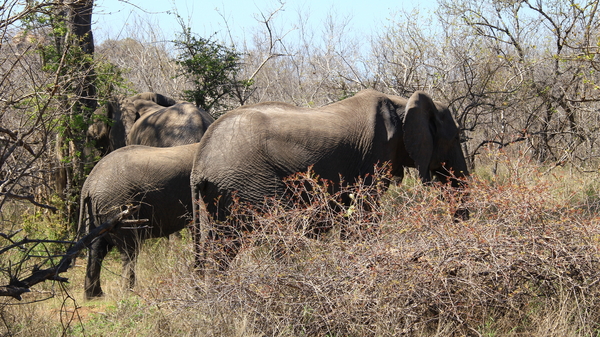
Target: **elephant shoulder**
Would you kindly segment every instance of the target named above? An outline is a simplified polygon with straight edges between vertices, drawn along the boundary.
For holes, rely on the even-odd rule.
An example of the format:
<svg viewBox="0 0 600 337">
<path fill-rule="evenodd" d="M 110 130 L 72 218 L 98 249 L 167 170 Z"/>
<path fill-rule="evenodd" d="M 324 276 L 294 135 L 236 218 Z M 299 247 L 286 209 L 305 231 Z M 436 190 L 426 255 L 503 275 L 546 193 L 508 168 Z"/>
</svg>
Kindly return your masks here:
<svg viewBox="0 0 600 337">
<path fill-rule="evenodd" d="M 209 113 L 204 110 L 200 109 L 193 104 L 188 102 L 181 102 L 168 107 L 164 107 L 160 106 L 155 103 L 151 103 L 160 108 L 153 111 L 149 114 L 143 116 L 139 119 L 137 124 L 145 124 L 149 126 L 171 127 L 187 125 L 191 125 L 205 128 L 213 122 L 214 118 Z"/>
<path fill-rule="evenodd" d="M 176 104 L 175 100 L 171 98 L 158 93 L 152 92 L 143 92 L 130 97 L 128 99 L 132 101 L 139 100 L 151 101 L 161 106 L 167 107 Z"/>
</svg>

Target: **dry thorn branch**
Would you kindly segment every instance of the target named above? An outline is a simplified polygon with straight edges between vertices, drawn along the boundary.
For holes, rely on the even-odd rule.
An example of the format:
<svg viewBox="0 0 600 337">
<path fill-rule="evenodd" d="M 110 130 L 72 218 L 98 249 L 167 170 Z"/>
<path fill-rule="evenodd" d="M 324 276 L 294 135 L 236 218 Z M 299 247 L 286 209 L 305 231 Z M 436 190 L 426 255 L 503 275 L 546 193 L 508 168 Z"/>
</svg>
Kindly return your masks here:
<svg viewBox="0 0 600 337">
<path fill-rule="evenodd" d="M 83 249 L 91 244 L 94 239 L 106 234 L 122 224 L 135 222 L 134 223 L 146 222 L 149 220 L 123 220 L 129 217 L 137 211 L 138 206 L 127 206 L 126 209 L 116 215 L 112 218 L 93 230 L 78 241 L 65 253 L 59 263 L 55 266 L 51 268 L 40 270 L 34 269 L 31 275 L 23 280 L 11 279 L 8 285 L 4 286 L 0 286 L 0 296 L 8 296 L 20 300 L 23 293 L 29 292 L 31 287 L 47 280 L 53 280 L 66 283 L 68 279 L 58 275 L 65 272 L 72 266 L 72 261 L 79 253 Z M 19 247 L 23 244 L 40 240 L 31 240 L 25 239 L 17 243 L 15 243 L 10 247 Z"/>
</svg>

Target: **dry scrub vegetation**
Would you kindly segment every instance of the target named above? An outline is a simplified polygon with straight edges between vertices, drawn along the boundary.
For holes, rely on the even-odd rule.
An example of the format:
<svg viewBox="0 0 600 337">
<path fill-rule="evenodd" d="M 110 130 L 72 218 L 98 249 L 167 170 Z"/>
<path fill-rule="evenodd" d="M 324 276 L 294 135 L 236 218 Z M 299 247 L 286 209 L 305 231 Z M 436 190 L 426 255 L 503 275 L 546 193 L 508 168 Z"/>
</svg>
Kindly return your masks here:
<svg viewBox="0 0 600 337">
<path fill-rule="evenodd" d="M 193 248 L 187 231 L 181 239 L 147 241 L 138 265 L 138 286 L 129 293 L 121 289 L 119 254 L 112 253 L 104 265 L 105 299 L 83 302 L 84 258 L 65 275 L 72 282 L 39 284 L 21 301 L 0 297 L 0 335 L 5 336 L 443 336 L 600 336 L 598 299 L 600 179 L 598 170 L 600 117 L 600 65 L 598 1 L 567 1 L 439 0 L 437 10 L 429 14 L 395 9 L 382 14 L 381 26 L 370 35 L 354 34 L 349 20 L 331 14 L 319 28 L 302 24 L 311 16 L 309 8 L 299 11 L 296 24 L 279 15 L 292 9 L 279 0 L 273 10 L 260 11 L 255 28 L 247 27 L 248 41 L 223 41 L 241 53 L 240 71 L 233 80 L 253 82 L 252 88 L 227 102 L 232 108 L 244 103 L 282 101 L 301 106 L 319 106 L 340 100 L 368 87 L 405 97 L 421 89 L 448 104 L 459 125 L 465 155 L 475 171 L 464 200 L 472 215 L 468 221 L 455 222 L 452 216 L 462 201 L 445 188 L 423 187 L 413 175 L 384 194 L 380 205 L 373 204 L 373 190 L 365 187 L 353 191 L 355 204 L 340 210 L 335 196 L 317 192 L 309 194 L 311 201 L 290 209 L 272 203 L 265 214 L 249 214 L 261 227 L 244 235 L 246 245 L 230 271 L 201 278 L 193 270 Z M 155 22 L 131 22 L 122 35 L 104 38 L 95 48 L 64 43 L 71 34 L 62 20 L 34 20 L 79 2 L 93 9 L 93 1 L 42 2 L 10 0 L 0 7 L 0 220 L 2 285 L 29 275 L 34 267 L 45 268 L 66 249 L 62 242 L 73 237 L 79 187 L 98 155 L 85 153 L 92 144 L 81 137 L 94 120 L 92 105 L 102 105 L 114 96 L 153 91 L 177 98 L 190 87 L 190 80 L 178 76 L 174 45 Z M 333 228 L 316 240 L 309 226 L 316 223 Z M 25 245 L 13 244 L 26 237 L 40 239 Z M 85 84 L 94 78 L 95 90 Z M 308 176 L 303 182 L 315 186 Z"/>
<path fill-rule="evenodd" d="M 404 184 L 385 193 L 376 218 L 362 208 L 370 203 L 373 190 L 364 187 L 353 191 L 355 205 L 342 210 L 324 206 L 333 203 L 337 197 L 315 191 L 303 206 L 284 211 L 281 205 L 271 204 L 267 215 L 252 214 L 261 228 L 245 235 L 245 248 L 229 271 L 201 278 L 192 272 L 193 250 L 187 231 L 180 239 L 150 241 L 146 244 L 138 266 L 139 283 L 132 292 L 122 293 L 119 280 L 120 264 L 115 253 L 105 268 L 114 275 L 107 282 L 107 297 L 99 301 L 82 302 L 83 260 L 68 275 L 73 281 L 70 285 L 46 284 L 26 298 L 31 301 L 55 295 L 53 300 L 23 305 L 5 299 L 0 308 L 1 330 L 4 335 L 145 336 L 449 336 L 597 336 L 600 330 L 599 285 L 600 262 L 599 241 L 600 175 L 584 174 L 561 167 L 541 167 L 522 156 L 490 152 L 488 163 L 476 171 L 468 190 L 471 219 L 455 223 L 452 216 L 458 207 L 458 200 L 448 189 L 423 186 L 413 175 L 405 178 Z M 306 224 L 315 219 L 334 228 L 319 239 L 308 238 Z M 497 168 L 495 176 L 490 173 L 492 164 Z M 310 176 L 304 176 L 304 183 L 311 183 Z"/>
</svg>

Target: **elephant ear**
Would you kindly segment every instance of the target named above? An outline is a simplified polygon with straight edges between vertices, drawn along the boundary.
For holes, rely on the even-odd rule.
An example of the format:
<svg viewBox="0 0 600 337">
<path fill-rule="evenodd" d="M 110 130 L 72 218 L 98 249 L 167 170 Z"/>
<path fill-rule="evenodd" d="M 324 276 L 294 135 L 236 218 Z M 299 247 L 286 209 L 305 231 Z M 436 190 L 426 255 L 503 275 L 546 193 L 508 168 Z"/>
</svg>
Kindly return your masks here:
<svg viewBox="0 0 600 337">
<path fill-rule="evenodd" d="M 134 109 L 136 113 L 136 121 L 146 114 L 150 113 L 154 113 L 160 110 L 165 108 L 165 106 L 163 106 L 153 101 L 141 99 L 138 99 L 134 101 L 133 102 Z"/>
<path fill-rule="evenodd" d="M 172 106 L 178 103 L 178 102 L 171 98 L 160 94 L 156 94 L 156 98 L 155 102 L 159 105 L 166 107 Z"/>
<path fill-rule="evenodd" d="M 164 107 L 168 107 L 177 104 L 177 101 L 169 97 L 165 96 L 164 95 L 152 92 L 145 92 L 132 96 L 129 98 L 132 102 L 138 100 L 142 100 L 151 101 L 159 105 Z"/>
<path fill-rule="evenodd" d="M 424 92 L 416 91 L 409 99 L 407 103 L 403 124 L 404 142 L 407 152 L 414 161 L 422 182 L 426 183 L 431 181 L 430 165 L 433 155 L 434 139 L 436 131 L 436 120 L 438 117 L 435 113 L 437 110 L 435 105 L 431 98 Z"/>
<path fill-rule="evenodd" d="M 94 141 L 94 147 L 103 155 L 109 152 L 110 146 L 109 130 L 112 123 L 108 124 L 107 119 L 111 117 L 108 116 L 108 109 L 107 105 L 102 105 L 93 112 L 94 120 L 88 127 L 86 134 L 86 139 Z"/>
<path fill-rule="evenodd" d="M 109 105 L 109 114 L 112 115 L 113 123 L 110 133 L 110 139 L 112 150 L 114 150 L 126 146 L 126 136 L 134 122 L 140 117 L 135 110 L 133 104 L 129 98 L 120 97 L 117 101 Z"/>
</svg>

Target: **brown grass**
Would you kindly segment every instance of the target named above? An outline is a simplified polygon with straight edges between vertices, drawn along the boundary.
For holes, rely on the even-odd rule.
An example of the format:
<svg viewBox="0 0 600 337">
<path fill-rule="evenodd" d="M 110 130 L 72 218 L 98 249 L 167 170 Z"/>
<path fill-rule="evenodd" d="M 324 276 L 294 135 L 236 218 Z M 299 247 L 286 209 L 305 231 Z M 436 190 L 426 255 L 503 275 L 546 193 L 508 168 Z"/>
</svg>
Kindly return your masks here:
<svg viewBox="0 0 600 337">
<path fill-rule="evenodd" d="M 192 272 L 193 256 L 189 234 L 178 240 L 155 240 L 146 245 L 138 265 L 139 282 L 133 292 L 121 293 L 118 280 L 120 265 L 117 260 L 108 263 L 104 276 L 108 296 L 101 301 L 81 302 L 81 267 L 73 271 L 74 284 L 64 292 L 59 292 L 52 305 L 47 302 L 0 308 L 4 319 L 2 331 L 16 335 L 47 331 L 72 335 L 103 336 L 399 336 L 597 336 L 600 330 L 600 243 L 600 219 L 598 215 L 600 178 L 597 174 L 581 174 L 564 169 L 539 167 L 523 158 L 500 157 L 500 169 L 495 176 L 484 169 L 477 170 L 469 187 L 466 203 L 471 212 L 471 219 L 456 223 L 452 215 L 461 204 L 449 189 L 422 186 L 410 175 L 402 186 L 391 188 L 375 211 L 378 217 L 362 210 L 362 206 L 372 207 L 369 189 L 354 191 L 354 208 L 330 208 L 337 196 L 324 193 L 311 194 L 313 201 L 289 210 L 272 202 L 268 214 L 253 213 L 258 229 L 246 234 L 244 248 L 230 270 L 201 278 Z M 318 239 L 306 237 L 313 219 L 333 228 Z M 77 316 L 70 321 L 38 313 L 67 313 L 76 307 Z M 62 306 L 66 293 L 76 295 Z"/>
</svg>

